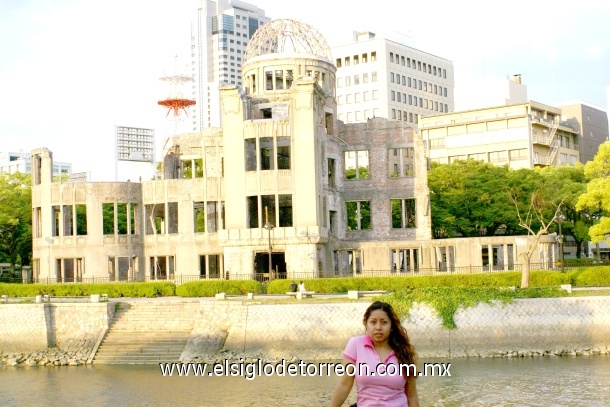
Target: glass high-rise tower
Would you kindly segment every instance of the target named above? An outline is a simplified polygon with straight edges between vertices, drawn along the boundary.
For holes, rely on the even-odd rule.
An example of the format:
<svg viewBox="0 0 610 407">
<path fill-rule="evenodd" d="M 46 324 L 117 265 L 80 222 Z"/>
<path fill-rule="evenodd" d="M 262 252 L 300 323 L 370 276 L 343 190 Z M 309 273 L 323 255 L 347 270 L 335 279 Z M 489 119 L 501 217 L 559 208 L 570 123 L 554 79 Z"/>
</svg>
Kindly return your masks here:
<svg viewBox="0 0 610 407">
<path fill-rule="evenodd" d="M 201 0 L 196 13 L 196 19 L 192 22 L 191 33 L 191 48 L 193 84 L 193 96 L 197 103 L 191 110 L 191 115 L 194 131 L 198 132 L 210 127 L 220 127 L 220 103 L 218 87 L 224 85 L 236 85 L 241 89 L 242 82 L 241 69 L 248 42 L 259 26 L 270 20 L 265 15 L 265 11 L 254 5 L 245 2 L 232 0 Z"/>
</svg>

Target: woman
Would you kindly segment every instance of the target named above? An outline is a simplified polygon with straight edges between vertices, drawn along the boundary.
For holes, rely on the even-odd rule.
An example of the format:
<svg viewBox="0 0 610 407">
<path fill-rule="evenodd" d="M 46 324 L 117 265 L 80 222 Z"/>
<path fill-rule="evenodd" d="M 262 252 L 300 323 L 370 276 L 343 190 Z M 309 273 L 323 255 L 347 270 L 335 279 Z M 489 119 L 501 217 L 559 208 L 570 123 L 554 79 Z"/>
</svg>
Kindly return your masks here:
<svg viewBox="0 0 610 407">
<path fill-rule="evenodd" d="M 403 368 L 399 370 L 399 365 L 416 364 L 416 355 L 405 330 L 390 304 L 378 301 L 371 304 L 365 312 L 363 321 L 366 331 L 365 336 L 351 337 L 343 353 L 343 365 L 353 364 L 355 368 L 355 375 L 343 374 L 333 393 L 330 407 L 340 407 L 347 398 L 351 390 L 355 379 L 357 387 L 357 406 L 418 407 L 419 403 L 416 388 L 416 376 L 412 369 Z M 351 368 L 346 371 L 351 373 Z"/>
</svg>

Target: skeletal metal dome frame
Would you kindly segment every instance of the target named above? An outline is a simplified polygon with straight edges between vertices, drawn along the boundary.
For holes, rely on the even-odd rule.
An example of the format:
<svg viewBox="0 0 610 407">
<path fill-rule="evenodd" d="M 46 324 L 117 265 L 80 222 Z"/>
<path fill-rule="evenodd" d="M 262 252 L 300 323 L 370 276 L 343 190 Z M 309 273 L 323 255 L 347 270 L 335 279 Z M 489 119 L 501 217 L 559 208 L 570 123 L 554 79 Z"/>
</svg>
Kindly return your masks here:
<svg viewBox="0 0 610 407">
<path fill-rule="evenodd" d="M 331 50 L 324 36 L 316 29 L 308 24 L 292 19 L 278 19 L 265 24 L 256 31 L 248 44 L 245 57 L 245 60 L 264 55 L 279 53 L 300 53 L 316 55 L 327 59 L 332 60 Z"/>
</svg>

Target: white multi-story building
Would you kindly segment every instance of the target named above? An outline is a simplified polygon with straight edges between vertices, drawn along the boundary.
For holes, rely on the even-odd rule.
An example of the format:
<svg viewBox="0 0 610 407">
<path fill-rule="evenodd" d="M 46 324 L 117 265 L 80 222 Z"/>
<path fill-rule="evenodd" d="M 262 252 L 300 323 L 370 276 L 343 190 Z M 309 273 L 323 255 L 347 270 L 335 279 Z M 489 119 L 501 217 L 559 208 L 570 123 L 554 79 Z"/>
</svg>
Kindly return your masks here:
<svg viewBox="0 0 610 407">
<path fill-rule="evenodd" d="M 242 84 L 241 70 L 248 42 L 258 27 L 269 20 L 265 15 L 265 11 L 251 4 L 240 1 L 230 0 L 201 0 L 196 13 L 196 18 L 191 27 L 191 40 L 192 72 L 194 81 L 193 94 L 196 104 L 191 110 L 194 131 L 201 131 L 206 128 L 213 127 L 220 127 L 220 103 L 218 87 L 222 85 L 237 85 L 240 89 Z"/>
<path fill-rule="evenodd" d="M 426 116 L 454 111 L 454 69 L 451 61 L 384 38 L 375 38 L 375 34 L 368 32 L 354 34 L 354 42 L 346 45 L 334 47 L 332 50 L 337 68 L 337 91 L 338 119 L 346 123 L 365 122 L 368 118 L 379 117 L 405 121 L 416 126 L 420 116 Z"/>
<path fill-rule="evenodd" d="M 30 153 L 18 152 L 0 152 L 0 173 L 31 173 L 31 162 Z M 53 161 L 52 176 L 56 177 L 63 173 L 68 175 L 72 173 L 72 163 L 59 162 Z"/>
</svg>

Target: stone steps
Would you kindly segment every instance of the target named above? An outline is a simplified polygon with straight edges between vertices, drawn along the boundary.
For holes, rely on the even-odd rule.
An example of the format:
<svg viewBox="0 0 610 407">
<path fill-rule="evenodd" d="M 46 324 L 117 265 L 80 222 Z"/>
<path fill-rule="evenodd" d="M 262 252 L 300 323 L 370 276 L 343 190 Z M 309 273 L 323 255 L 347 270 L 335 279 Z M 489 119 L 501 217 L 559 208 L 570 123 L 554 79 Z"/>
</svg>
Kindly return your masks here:
<svg viewBox="0 0 610 407">
<path fill-rule="evenodd" d="M 132 303 L 128 305 L 122 305 L 125 309 L 117 310 L 94 358 L 92 363 L 103 364 L 153 364 L 165 362 L 178 362 L 181 355 L 187 343 L 194 325 L 196 317 L 199 311 L 199 303 L 177 303 Z"/>
</svg>

